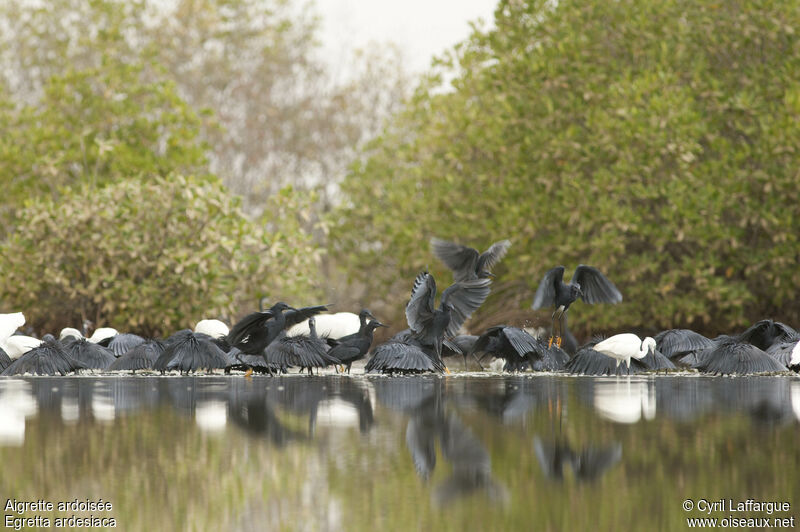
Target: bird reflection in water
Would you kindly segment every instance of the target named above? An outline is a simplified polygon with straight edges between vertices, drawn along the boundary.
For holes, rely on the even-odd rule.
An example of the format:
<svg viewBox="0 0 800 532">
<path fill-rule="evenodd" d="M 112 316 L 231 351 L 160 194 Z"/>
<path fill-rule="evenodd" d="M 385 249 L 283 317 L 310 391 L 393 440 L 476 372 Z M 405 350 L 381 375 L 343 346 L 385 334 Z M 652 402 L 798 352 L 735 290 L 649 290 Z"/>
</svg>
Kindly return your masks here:
<svg viewBox="0 0 800 532">
<path fill-rule="evenodd" d="M 237 425 L 251 433 L 265 436 L 276 445 L 282 446 L 291 441 L 305 441 L 313 437 L 318 423 L 335 427 L 357 426 L 362 433 L 368 432 L 374 424 L 372 402 L 366 383 L 344 378 L 334 378 L 322 380 L 303 379 L 288 377 L 269 380 L 268 387 L 258 383 L 238 382 L 232 386 L 228 410 L 231 420 Z M 281 413 L 287 413 L 297 416 L 308 416 L 308 431 L 302 432 L 288 428 L 281 420 Z"/>
<path fill-rule="evenodd" d="M 597 479 L 619 462 L 622 456 L 622 443 L 616 442 L 606 445 L 590 445 L 584 446 L 577 450 L 565 439 L 559 439 L 552 441 L 545 441 L 537 435 L 533 444 L 536 457 L 545 476 L 549 479 L 559 481 L 563 480 L 568 470 L 572 470 L 576 481 L 591 481 Z"/>
<path fill-rule="evenodd" d="M 428 480 L 432 475 L 437 463 L 436 443 L 439 443 L 442 458 L 452 466 L 452 474 L 433 488 L 431 499 L 436 505 L 445 506 L 464 497 L 480 493 L 495 501 L 504 502 L 508 500 L 508 490 L 493 479 L 490 456 L 485 446 L 463 423 L 455 411 L 449 407 L 444 391 L 445 383 L 440 379 L 410 379 L 400 378 L 375 381 L 376 394 L 379 402 L 388 408 L 406 413 L 409 417 L 406 429 L 405 441 L 418 475 L 424 480 Z"/>
</svg>

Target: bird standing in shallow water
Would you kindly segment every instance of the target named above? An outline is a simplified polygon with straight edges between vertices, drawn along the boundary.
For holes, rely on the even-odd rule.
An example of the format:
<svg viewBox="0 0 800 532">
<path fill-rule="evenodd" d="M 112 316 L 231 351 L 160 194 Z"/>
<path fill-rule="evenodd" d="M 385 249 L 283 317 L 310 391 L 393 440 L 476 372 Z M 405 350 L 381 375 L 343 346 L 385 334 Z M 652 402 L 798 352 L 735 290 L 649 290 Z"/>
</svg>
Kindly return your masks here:
<svg viewBox="0 0 800 532">
<path fill-rule="evenodd" d="M 552 316 L 549 346 L 555 341 L 556 345 L 560 347 L 564 321 L 570 305 L 579 298 L 588 304 L 601 303 L 618 303 L 622 301 L 622 295 L 615 285 L 596 268 L 581 264 L 576 269 L 569 283 L 563 283 L 564 265 L 553 268 L 547 272 L 541 281 L 537 289 L 532 306 L 534 310 L 554 306 L 555 310 Z M 558 332 L 556 335 L 556 320 L 558 320 Z"/>
<path fill-rule="evenodd" d="M 647 337 L 643 340 L 636 335 L 631 333 L 625 333 L 612 336 L 594 345 L 593 349 L 596 351 L 616 359 L 616 365 L 619 366 L 622 361 L 625 361 L 628 367 L 630 367 L 630 360 L 633 358 L 638 360 L 643 358 L 656 349 L 656 343 L 653 338 Z"/>
</svg>

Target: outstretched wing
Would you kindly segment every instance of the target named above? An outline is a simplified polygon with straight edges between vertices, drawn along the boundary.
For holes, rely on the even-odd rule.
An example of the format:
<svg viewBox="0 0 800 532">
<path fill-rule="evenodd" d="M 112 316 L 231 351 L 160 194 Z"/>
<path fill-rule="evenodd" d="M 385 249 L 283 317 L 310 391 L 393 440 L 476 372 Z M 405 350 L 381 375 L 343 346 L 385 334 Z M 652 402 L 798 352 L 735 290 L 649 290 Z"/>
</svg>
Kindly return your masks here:
<svg viewBox="0 0 800 532">
<path fill-rule="evenodd" d="M 622 301 L 622 295 L 615 285 L 596 268 L 581 264 L 576 269 L 572 278 L 572 282 L 579 284 L 582 292 L 581 299 L 585 302 L 590 304 L 599 303 L 618 303 Z"/>
<path fill-rule="evenodd" d="M 498 338 L 505 326 L 503 325 L 497 325 L 499 326 L 494 326 L 487 329 L 478 337 L 471 350 L 472 354 L 483 352 L 487 349 L 492 339 Z"/>
<path fill-rule="evenodd" d="M 533 352 L 541 356 L 541 354 L 546 347 L 538 341 L 538 340 L 520 328 L 514 327 L 505 327 L 502 332 L 502 333 L 506 338 L 520 357 L 525 357 L 526 354 Z"/>
<path fill-rule="evenodd" d="M 409 327 L 415 332 L 420 332 L 428 326 L 433 318 L 434 305 L 436 292 L 436 284 L 432 275 L 426 271 L 420 273 L 415 279 L 410 299 L 406 307 L 406 316 Z"/>
<path fill-rule="evenodd" d="M 255 312 L 248 315 L 243 318 L 232 327 L 226 339 L 229 344 L 233 346 L 242 342 L 251 334 L 256 330 L 263 327 L 267 321 L 273 317 L 273 313 L 268 310 L 261 312 Z"/>
<path fill-rule="evenodd" d="M 474 279 L 467 281 L 459 282 L 455 283 L 446 289 L 442 295 L 442 302 L 449 303 L 452 307 L 450 322 L 445 331 L 445 337 L 449 338 L 456 335 L 463 324 L 471 315 L 486 299 L 490 292 L 491 281 L 488 279 Z"/>
<path fill-rule="evenodd" d="M 472 248 L 433 237 L 430 242 L 433 253 L 438 258 L 453 272 L 454 280 L 458 282 L 477 278 L 476 270 L 479 260 L 478 250 Z"/>
<path fill-rule="evenodd" d="M 555 305 L 556 297 L 556 287 L 562 280 L 565 269 L 565 266 L 557 266 L 546 273 L 542 279 L 537 289 L 532 306 L 533 310 L 537 310 Z"/>
<path fill-rule="evenodd" d="M 315 306 L 303 307 L 299 309 L 289 310 L 285 311 L 284 314 L 286 318 L 286 329 L 304 321 L 311 317 L 328 310 L 327 305 L 321 305 L 319 306 Z"/>
<path fill-rule="evenodd" d="M 480 255 L 477 262 L 476 271 L 490 271 L 506 254 L 511 244 L 510 240 L 504 240 L 495 243 L 491 246 L 485 252 Z"/>
</svg>

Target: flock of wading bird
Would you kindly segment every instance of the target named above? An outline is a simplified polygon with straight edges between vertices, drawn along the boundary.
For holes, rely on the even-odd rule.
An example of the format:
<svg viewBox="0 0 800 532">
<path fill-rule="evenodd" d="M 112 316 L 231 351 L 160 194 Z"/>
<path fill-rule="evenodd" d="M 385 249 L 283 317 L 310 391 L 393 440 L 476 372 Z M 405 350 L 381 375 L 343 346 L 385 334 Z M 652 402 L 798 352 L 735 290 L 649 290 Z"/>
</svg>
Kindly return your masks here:
<svg viewBox="0 0 800 532">
<path fill-rule="evenodd" d="M 466 367 L 470 355 L 482 369 L 481 361 L 489 355 L 502 362 L 504 371 L 542 371 L 594 375 L 625 375 L 651 371 L 690 370 L 719 375 L 787 372 L 800 369 L 800 333 L 783 323 L 762 319 L 737 336 L 722 335 L 712 340 L 688 329 L 670 329 L 643 339 L 632 333 L 619 334 L 579 346 L 565 326 L 569 306 L 579 299 L 589 304 L 622 302 L 620 290 L 596 268 L 579 264 L 569 282 L 564 283 L 564 265 L 546 272 L 534 296 L 533 309 L 553 308 L 550 337 L 544 341 L 522 328 L 503 325 L 492 326 L 479 336 L 459 334 L 465 322 L 489 295 L 492 275 L 490 270 L 505 256 L 511 244 L 508 240 L 496 242 L 483 253 L 469 247 L 435 238 L 430 241 L 433 253 L 453 272 L 454 282 L 444 290 L 436 307 L 437 283 L 427 270 L 416 276 L 405 311 L 408 328 L 373 348 L 364 372 L 398 374 L 448 371 L 443 358 L 460 354 Z M 88 338 L 74 327 L 62 330 L 58 339 L 48 334 L 39 339 L 14 333 L 26 322 L 22 313 L 0 314 L 0 375 L 63 375 L 81 370 L 183 372 L 218 369 L 281 374 L 294 367 L 309 373 L 330 366 L 349 372 L 352 364 L 368 355 L 376 328 L 384 326 L 366 308 L 357 315 L 347 312 L 326 315 L 327 305 L 294 308 L 280 301 L 266 310 L 262 298 L 259 311 L 247 315 L 230 329 L 220 320 L 201 320 L 193 330 L 182 329 L 163 341 L 100 327 Z"/>
</svg>

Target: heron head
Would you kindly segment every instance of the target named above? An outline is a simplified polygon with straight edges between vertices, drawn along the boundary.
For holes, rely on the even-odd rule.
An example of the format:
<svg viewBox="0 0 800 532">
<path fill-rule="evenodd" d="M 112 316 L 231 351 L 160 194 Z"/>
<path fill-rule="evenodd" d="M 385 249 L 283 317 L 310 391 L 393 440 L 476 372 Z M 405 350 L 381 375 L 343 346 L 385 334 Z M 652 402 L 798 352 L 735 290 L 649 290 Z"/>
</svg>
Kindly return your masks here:
<svg viewBox="0 0 800 532">
<path fill-rule="evenodd" d="M 641 354 L 640 358 L 644 358 L 644 357 L 654 353 L 656 349 L 656 344 L 655 340 L 651 337 L 646 337 L 642 342 L 641 349 L 640 347 Z"/>
<path fill-rule="evenodd" d="M 282 312 L 286 310 L 295 310 L 295 309 L 284 302 L 279 302 L 272 306 L 270 310 L 274 312 Z"/>
</svg>

